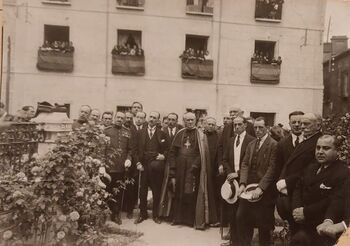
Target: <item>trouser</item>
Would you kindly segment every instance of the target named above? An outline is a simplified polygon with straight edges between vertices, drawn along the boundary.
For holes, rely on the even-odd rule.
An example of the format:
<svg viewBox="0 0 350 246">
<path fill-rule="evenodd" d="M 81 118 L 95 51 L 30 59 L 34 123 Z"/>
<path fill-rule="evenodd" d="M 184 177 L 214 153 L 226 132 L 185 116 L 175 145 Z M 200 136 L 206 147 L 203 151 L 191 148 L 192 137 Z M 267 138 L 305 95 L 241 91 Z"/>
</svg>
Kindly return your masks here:
<svg viewBox="0 0 350 246">
<path fill-rule="evenodd" d="M 153 214 L 153 218 L 158 218 L 161 189 L 164 176 L 164 161 L 148 161 L 144 167 L 144 171 L 141 172 L 141 177 L 140 200 L 140 217 L 147 217 L 147 200 L 148 188 L 150 187 L 152 192 L 153 202 L 153 206 L 152 210 Z"/>
<path fill-rule="evenodd" d="M 294 220 L 292 213 L 292 205 L 291 207 L 292 202 L 290 197 L 282 194 L 279 194 L 276 205 L 277 211 L 282 219 L 287 220 L 289 225 L 289 230 L 292 236 L 297 232 L 299 228 L 299 224 L 297 224 Z"/>
<path fill-rule="evenodd" d="M 301 225 L 298 231 L 292 236 L 290 246 L 315 246 L 313 245 L 322 246 L 330 246 L 334 245 L 336 240 L 329 237 L 323 236 L 321 236 L 317 233 L 316 228 L 317 225 L 309 226 Z"/>
<path fill-rule="evenodd" d="M 239 201 L 235 202 L 237 203 L 231 204 L 230 205 L 230 209 L 232 213 L 231 217 L 230 226 L 230 241 L 233 246 L 237 246 L 239 245 L 238 240 L 238 232 L 236 216 L 238 208 L 238 205 Z"/>
<path fill-rule="evenodd" d="M 241 199 L 238 206 L 237 216 L 236 219 L 239 245 L 242 246 L 250 246 L 253 237 L 254 227 L 257 227 L 259 232 L 259 246 L 270 246 L 271 241 L 271 237 L 270 232 L 273 228 L 274 212 L 274 205 L 264 205 L 261 201 L 255 202 L 250 202 L 246 200 Z"/>
<path fill-rule="evenodd" d="M 106 191 L 110 193 L 113 199 L 114 200 L 110 199 L 108 201 L 108 205 L 112 213 L 112 217 L 113 217 L 119 214 L 122 204 L 122 195 L 124 190 L 122 189 L 121 188 L 121 182 L 124 182 L 124 173 L 114 172 L 110 172 L 109 174 L 111 177 L 111 182 L 106 185 Z M 115 191 L 117 187 L 118 191 Z"/>
<path fill-rule="evenodd" d="M 128 171 L 127 176 L 128 183 L 127 181 L 125 181 L 126 183 L 124 198 L 124 202 L 123 211 L 127 212 L 128 214 L 132 213 L 136 203 L 137 203 L 137 194 L 138 180 L 138 176 L 134 174 L 136 172 L 132 171 Z"/>
</svg>

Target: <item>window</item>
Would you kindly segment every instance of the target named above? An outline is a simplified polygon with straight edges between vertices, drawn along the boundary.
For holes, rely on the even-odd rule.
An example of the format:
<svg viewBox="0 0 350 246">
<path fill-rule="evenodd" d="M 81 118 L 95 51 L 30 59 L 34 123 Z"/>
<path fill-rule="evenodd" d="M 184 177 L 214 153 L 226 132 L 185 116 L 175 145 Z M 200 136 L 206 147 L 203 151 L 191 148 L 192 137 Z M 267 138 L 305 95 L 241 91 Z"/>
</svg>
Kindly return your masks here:
<svg viewBox="0 0 350 246">
<path fill-rule="evenodd" d="M 125 112 L 123 113 L 130 111 L 131 113 L 131 106 L 117 106 L 116 108 L 116 112 Z"/>
<path fill-rule="evenodd" d="M 282 13 L 282 10 L 283 0 L 256 0 L 256 4 L 255 15 L 256 20 L 280 22 Z"/>
<path fill-rule="evenodd" d="M 257 58 L 262 60 L 260 63 L 270 64 L 275 58 L 275 46 L 276 42 L 270 41 L 255 41 L 255 46 L 254 53 L 253 57 L 257 57 Z"/>
<path fill-rule="evenodd" d="M 188 108 L 187 107 L 186 112 L 191 112 L 195 114 L 196 116 L 197 123 L 204 119 L 207 115 L 207 110 L 205 109 L 200 109 Z"/>
<path fill-rule="evenodd" d="M 44 44 L 47 40 L 50 44 L 56 41 L 61 42 L 69 42 L 69 26 L 64 26 L 48 25 L 44 25 Z"/>
<path fill-rule="evenodd" d="M 195 52 L 203 50 L 204 51 L 206 51 L 207 50 L 208 36 L 190 35 L 186 35 L 186 42 L 185 46 L 187 51 L 190 48 L 194 49 Z"/>
<path fill-rule="evenodd" d="M 136 45 L 137 48 L 142 48 L 142 39 L 141 41 L 142 31 L 128 30 L 119 29 L 117 32 L 118 37 L 117 41 L 118 40 L 117 44 L 120 46 L 124 46 L 129 49 L 131 49 Z"/>
<path fill-rule="evenodd" d="M 71 5 L 71 1 L 69 0 L 43 0 L 42 3 L 48 4 L 52 4 L 65 5 Z"/>
<path fill-rule="evenodd" d="M 250 117 L 251 117 L 255 119 L 259 117 L 264 117 L 266 121 L 267 122 L 265 122 L 267 126 L 274 126 L 275 118 L 275 113 L 258 112 L 252 112 L 250 113 Z"/>
<path fill-rule="evenodd" d="M 341 98 L 345 99 L 349 97 L 349 75 L 347 71 L 346 72 L 342 72 L 341 74 L 340 89 L 340 94 Z"/>
<path fill-rule="evenodd" d="M 188 14 L 200 14 L 209 15 L 213 15 L 213 12 L 214 0 L 187 0 L 187 5 L 186 10 Z"/>
<path fill-rule="evenodd" d="M 117 0 L 117 8 L 121 8 L 138 9 L 143 9 L 145 0 Z"/>
</svg>

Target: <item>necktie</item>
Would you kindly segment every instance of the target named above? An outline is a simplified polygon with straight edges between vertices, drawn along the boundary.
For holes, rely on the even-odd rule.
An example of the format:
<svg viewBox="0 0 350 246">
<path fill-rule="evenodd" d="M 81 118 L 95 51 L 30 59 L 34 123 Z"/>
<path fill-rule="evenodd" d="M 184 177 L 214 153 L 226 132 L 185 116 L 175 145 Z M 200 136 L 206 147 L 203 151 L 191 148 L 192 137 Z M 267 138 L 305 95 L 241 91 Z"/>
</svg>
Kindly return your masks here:
<svg viewBox="0 0 350 246">
<path fill-rule="evenodd" d="M 294 143 L 294 147 L 298 147 L 297 146 L 299 143 L 299 137 L 298 135 Z"/>
<path fill-rule="evenodd" d="M 259 138 L 257 138 L 256 147 L 255 151 L 258 152 L 260 147 L 260 143 L 261 139 Z"/>
<path fill-rule="evenodd" d="M 325 168 L 325 166 L 323 165 L 321 165 L 317 172 L 317 174 L 321 173 Z"/>
<path fill-rule="evenodd" d="M 173 129 L 169 128 L 170 134 L 170 138 L 174 137 L 173 136 Z"/>
<path fill-rule="evenodd" d="M 150 129 L 150 138 L 152 138 L 153 134 L 153 129 Z"/>
<path fill-rule="evenodd" d="M 240 142 L 240 135 L 237 135 L 236 146 L 237 148 L 239 146 Z"/>
</svg>

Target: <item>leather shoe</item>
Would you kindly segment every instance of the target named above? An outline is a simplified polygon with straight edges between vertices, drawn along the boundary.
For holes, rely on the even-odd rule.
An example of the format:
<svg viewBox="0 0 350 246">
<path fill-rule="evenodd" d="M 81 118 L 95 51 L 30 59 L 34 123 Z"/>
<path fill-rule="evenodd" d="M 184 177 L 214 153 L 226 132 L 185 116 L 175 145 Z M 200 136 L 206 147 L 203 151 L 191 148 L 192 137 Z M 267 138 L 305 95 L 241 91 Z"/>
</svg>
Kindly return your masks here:
<svg viewBox="0 0 350 246">
<path fill-rule="evenodd" d="M 153 221 L 158 224 L 161 224 L 161 220 L 157 217 L 156 217 L 152 219 L 154 220 Z"/>
<path fill-rule="evenodd" d="M 142 222 L 148 218 L 146 217 L 140 216 L 135 220 L 134 224 L 138 224 Z"/>
</svg>

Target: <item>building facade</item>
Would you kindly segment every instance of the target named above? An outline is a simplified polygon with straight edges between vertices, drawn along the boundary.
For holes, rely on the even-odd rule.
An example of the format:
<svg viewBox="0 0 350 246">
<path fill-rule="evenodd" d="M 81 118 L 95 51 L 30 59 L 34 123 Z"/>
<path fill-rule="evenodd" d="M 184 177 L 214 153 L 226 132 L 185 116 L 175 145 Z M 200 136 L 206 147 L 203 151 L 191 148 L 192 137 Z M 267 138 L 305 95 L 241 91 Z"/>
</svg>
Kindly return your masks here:
<svg viewBox="0 0 350 246">
<path fill-rule="evenodd" d="M 158 110 L 163 114 L 174 112 L 181 114 L 189 109 L 220 118 L 233 105 L 240 105 L 245 111 L 245 115 L 265 115 L 275 123 L 287 123 L 287 114 L 294 110 L 322 112 L 323 89 L 322 66 L 322 38 L 324 22 L 325 0 L 288 1 L 240 0 L 116 0 L 4 0 L 5 25 L 4 30 L 4 53 L 11 49 L 10 55 L 4 58 L 2 92 L 2 98 L 8 91 L 10 112 L 14 112 L 23 105 L 34 105 L 42 100 L 70 105 L 71 117 L 76 118 L 79 106 L 85 103 L 100 109 L 123 109 L 135 101 L 143 102 L 145 111 Z M 37 50 L 47 41 L 51 44 L 56 40 L 67 43 L 71 42 L 75 52 L 62 54 Z M 136 57 L 111 53 L 114 47 L 131 49 L 134 44 L 143 50 L 143 56 Z M 204 61 L 198 58 L 197 51 L 209 52 Z M 189 58 L 192 49 L 195 54 Z M 282 62 L 277 62 L 279 56 Z"/>
</svg>

